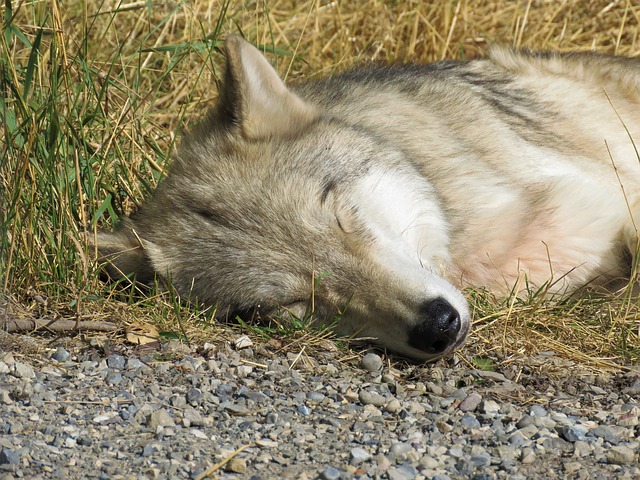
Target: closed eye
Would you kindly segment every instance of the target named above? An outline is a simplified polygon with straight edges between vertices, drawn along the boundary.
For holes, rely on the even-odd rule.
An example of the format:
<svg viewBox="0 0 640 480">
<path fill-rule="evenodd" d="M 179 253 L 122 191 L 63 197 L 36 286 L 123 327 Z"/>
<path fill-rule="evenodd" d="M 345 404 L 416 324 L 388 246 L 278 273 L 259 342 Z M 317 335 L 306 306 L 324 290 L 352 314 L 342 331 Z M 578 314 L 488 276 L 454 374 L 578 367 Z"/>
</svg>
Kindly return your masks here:
<svg viewBox="0 0 640 480">
<path fill-rule="evenodd" d="M 213 209 L 205 208 L 194 208 L 192 211 L 202 219 L 208 223 L 215 224 L 216 226 L 225 227 L 231 229 L 235 228 L 239 228 L 237 223 L 233 222 L 228 216 L 223 215 L 219 212 Z"/>
<path fill-rule="evenodd" d="M 354 205 L 346 208 L 339 208 L 334 213 L 336 223 L 341 232 L 348 235 L 359 234 L 363 232 L 363 227 L 358 218 L 358 210 Z"/>
<path fill-rule="evenodd" d="M 211 211 L 202 209 L 198 209 L 200 210 L 195 210 L 195 213 L 207 220 L 210 221 L 215 221 L 220 217 Z"/>
<path fill-rule="evenodd" d="M 335 188 L 337 184 L 335 180 L 331 179 L 325 179 L 320 197 L 320 203 L 323 207 L 325 203 L 326 202 L 329 195 Z"/>
</svg>

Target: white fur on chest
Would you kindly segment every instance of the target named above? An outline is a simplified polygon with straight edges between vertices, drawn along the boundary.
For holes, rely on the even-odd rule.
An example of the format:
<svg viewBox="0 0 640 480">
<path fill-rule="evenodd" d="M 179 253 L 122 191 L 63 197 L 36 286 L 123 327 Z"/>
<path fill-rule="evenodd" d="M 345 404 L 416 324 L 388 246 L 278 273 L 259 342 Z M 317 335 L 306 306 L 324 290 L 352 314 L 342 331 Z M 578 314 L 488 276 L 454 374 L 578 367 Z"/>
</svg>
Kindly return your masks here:
<svg viewBox="0 0 640 480">
<path fill-rule="evenodd" d="M 508 158 L 510 169 L 496 174 L 493 180 L 498 188 L 468 179 L 469 189 L 461 189 L 468 197 L 469 210 L 463 214 L 466 220 L 463 236 L 452 243 L 455 249 L 453 274 L 461 279 L 464 284 L 487 287 L 497 291 L 509 292 L 520 282 L 519 291 L 526 283 L 537 288 L 547 284 L 551 291 L 570 291 L 585 285 L 593 280 L 602 281 L 622 274 L 617 251 L 623 234 L 633 222 L 622 187 L 611 164 L 597 164 L 591 159 L 576 157 L 564 157 L 560 153 L 525 144 L 511 150 L 519 152 L 518 158 Z M 483 220 L 474 224 L 474 218 Z"/>
<path fill-rule="evenodd" d="M 606 277 L 620 274 L 616 249 L 622 231 L 631 219 L 621 187 L 617 183 L 612 169 L 604 168 L 597 172 L 585 172 L 575 162 L 539 148 L 520 149 L 522 156 L 512 164 L 513 170 L 508 174 L 496 172 L 489 183 L 471 175 L 457 185 L 463 208 L 452 213 L 465 225 L 458 233 L 463 239 L 452 238 L 450 222 L 433 187 L 424 177 L 394 170 L 373 170 L 356 183 L 352 198 L 361 219 L 374 239 L 372 251 L 379 262 L 392 271 L 405 275 L 420 269 L 448 278 L 461 285 L 482 286 L 508 292 L 525 277 L 530 286 L 556 282 L 553 291 L 577 288 L 602 275 Z M 532 203 L 527 191 L 532 188 L 544 190 L 546 194 Z"/>
</svg>

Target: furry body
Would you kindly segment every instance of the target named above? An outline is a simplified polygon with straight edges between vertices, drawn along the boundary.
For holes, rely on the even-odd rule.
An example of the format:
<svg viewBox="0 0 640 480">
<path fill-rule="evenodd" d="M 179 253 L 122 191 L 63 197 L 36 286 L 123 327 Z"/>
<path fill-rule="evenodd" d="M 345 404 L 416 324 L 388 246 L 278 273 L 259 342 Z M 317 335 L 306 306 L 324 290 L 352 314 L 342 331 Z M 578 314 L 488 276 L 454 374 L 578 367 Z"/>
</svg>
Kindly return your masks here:
<svg viewBox="0 0 640 480">
<path fill-rule="evenodd" d="M 633 139 L 640 141 L 640 64 L 639 60 L 590 54 L 530 54 L 494 49 L 489 59 L 356 70 L 322 80 L 286 87 L 260 53 L 237 36 L 226 40 L 227 70 L 217 107 L 183 141 L 168 174 L 150 200 L 116 232 L 99 234 L 100 254 L 111 262 L 111 272 L 136 273 L 145 281 L 155 273 L 169 278 L 181 294 L 218 308 L 220 314 L 246 312 L 258 307 L 267 312 L 283 307 L 299 315 L 313 303 L 316 318 L 330 320 L 341 314 L 335 328 L 341 333 L 367 337 L 405 356 L 426 360 L 459 348 L 469 331 L 470 317 L 461 289 L 470 285 L 506 293 L 532 285 L 562 292 L 628 275 L 638 238 L 635 226 L 640 219 L 640 163 Z"/>
</svg>

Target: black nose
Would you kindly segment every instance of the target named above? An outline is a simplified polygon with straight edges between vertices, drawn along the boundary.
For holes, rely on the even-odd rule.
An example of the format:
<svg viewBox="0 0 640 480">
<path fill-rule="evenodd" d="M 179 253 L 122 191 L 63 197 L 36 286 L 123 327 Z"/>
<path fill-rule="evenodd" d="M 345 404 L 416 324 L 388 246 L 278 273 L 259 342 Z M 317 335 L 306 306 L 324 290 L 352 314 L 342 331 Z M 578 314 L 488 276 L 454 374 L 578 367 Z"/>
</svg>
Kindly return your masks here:
<svg viewBox="0 0 640 480">
<path fill-rule="evenodd" d="M 423 304 L 420 309 L 419 314 L 420 323 L 410 331 L 409 344 L 414 347 L 430 354 L 436 354 L 444 352 L 456 339 L 461 327 L 460 315 L 456 309 L 448 302 L 442 298 L 437 298 Z"/>
</svg>

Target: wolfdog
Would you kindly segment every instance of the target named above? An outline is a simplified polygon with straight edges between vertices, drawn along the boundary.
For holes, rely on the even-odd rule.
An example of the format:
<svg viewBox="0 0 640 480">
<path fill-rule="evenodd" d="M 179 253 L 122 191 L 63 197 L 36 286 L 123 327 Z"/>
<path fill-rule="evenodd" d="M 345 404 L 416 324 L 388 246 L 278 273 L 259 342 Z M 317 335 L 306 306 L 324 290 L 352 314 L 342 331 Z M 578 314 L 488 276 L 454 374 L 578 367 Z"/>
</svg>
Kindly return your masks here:
<svg viewBox="0 0 640 480">
<path fill-rule="evenodd" d="M 225 41 L 226 69 L 216 106 L 200 124 L 183 139 L 167 175 L 150 199 L 114 233 L 98 233 L 98 250 L 112 276 L 135 274 L 144 283 L 158 276 L 168 279 L 181 295 L 216 308 L 218 317 L 284 311 L 299 316 L 312 309 L 316 320 L 334 322 L 339 334 L 371 338 L 378 344 L 407 357 L 425 361 L 460 348 L 470 330 L 470 313 L 461 289 L 472 286 L 516 294 L 532 286 L 559 294 L 629 275 L 637 245 L 640 214 L 640 160 L 634 139 L 640 139 L 640 60 L 587 53 L 533 53 L 494 48 L 487 59 L 358 69 L 327 78 L 287 87 L 260 51 L 236 35 Z"/>
</svg>

